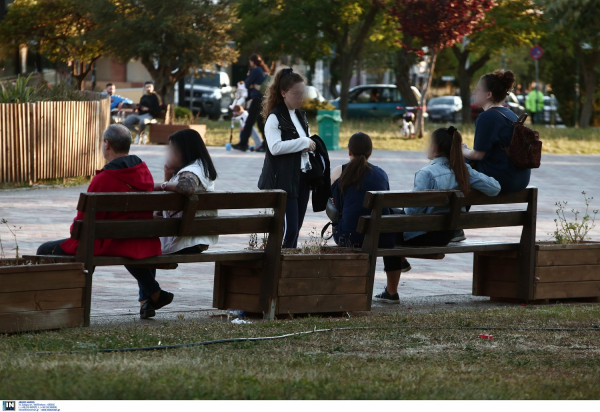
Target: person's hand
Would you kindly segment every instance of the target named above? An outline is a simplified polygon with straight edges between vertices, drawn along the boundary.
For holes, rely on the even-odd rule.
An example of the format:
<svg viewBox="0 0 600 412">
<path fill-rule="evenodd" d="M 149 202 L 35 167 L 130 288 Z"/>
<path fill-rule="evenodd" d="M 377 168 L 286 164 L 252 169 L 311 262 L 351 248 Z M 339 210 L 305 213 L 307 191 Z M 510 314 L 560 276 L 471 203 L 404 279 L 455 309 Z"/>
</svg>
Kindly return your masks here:
<svg viewBox="0 0 600 412">
<path fill-rule="evenodd" d="M 316 144 L 314 140 L 310 139 L 309 147 L 303 151 L 306 152 L 311 152 L 315 150 L 316 148 Z"/>
<path fill-rule="evenodd" d="M 164 181 L 169 181 L 176 173 L 177 172 L 175 168 L 172 167 L 167 164 L 165 164 L 164 167 Z"/>
<path fill-rule="evenodd" d="M 462 148 L 464 149 L 468 149 L 469 148 L 467 144 L 466 143 L 462 143 Z"/>
<path fill-rule="evenodd" d="M 146 111 L 148 110 L 148 107 L 144 106 L 139 106 L 139 110 Z"/>
</svg>

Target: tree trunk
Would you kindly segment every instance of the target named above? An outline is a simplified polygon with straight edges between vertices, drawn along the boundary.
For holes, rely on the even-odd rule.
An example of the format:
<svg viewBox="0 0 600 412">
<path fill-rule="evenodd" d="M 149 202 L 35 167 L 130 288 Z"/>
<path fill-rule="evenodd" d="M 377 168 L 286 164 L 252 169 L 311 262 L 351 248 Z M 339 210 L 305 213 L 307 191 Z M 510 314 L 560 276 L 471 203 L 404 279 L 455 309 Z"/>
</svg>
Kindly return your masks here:
<svg viewBox="0 0 600 412">
<path fill-rule="evenodd" d="M 582 64 L 582 69 L 585 91 L 584 95 L 585 99 L 582 108 L 579 124 L 581 128 L 586 128 L 590 126 L 593 114 L 595 95 L 598 82 L 598 77 L 596 69 L 600 55 L 600 51 L 595 50 L 586 58 L 583 54 L 581 58 Z"/>
<path fill-rule="evenodd" d="M 417 112 L 416 125 L 416 129 L 415 133 L 419 138 L 423 138 L 424 122 L 423 109 L 425 108 L 425 104 L 427 99 L 427 94 L 431 85 L 436 62 L 439 51 L 435 50 L 432 50 L 431 58 L 431 62 L 429 66 L 428 72 L 427 79 L 422 90 L 421 99 Z"/>
<path fill-rule="evenodd" d="M 458 61 L 457 78 L 459 83 L 461 102 L 462 100 L 462 123 L 465 124 L 471 122 L 471 85 L 474 74 L 490 60 L 490 55 L 488 51 L 482 56 L 466 68 L 467 62 L 471 51 L 466 47 L 463 51 L 456 45 L 452 46 L 452 50 Z"/>
<path fill-rule="evenodd" d="M 340 78 L 341 82 L 340 95 L 340 109 L 342 118 L 346 119 L 348 107 L 349 90 L 352 74 L 353 73 L 352 66 L 349 56 L 344 56 L 340 61 Z"/>
<path fill-rule="evenodd" d="M 349 88 L 352 74 L 353 63 L 359 59 L 366 39 L 377 15 L 382 6 L 379 0 L 373 0 L 368 11 L 362 20 L 361 24 L 356 33 L 356 37 L 347 41 L 340 41 L 336 50 L 339 58 L 341 83 L 340 100 L 340 107 L 342 118 L 346 118 L 348 103 Z M 348 39 L 347 35 L 343 38 Z"/>
<path fill-rule="evenodd" d="M 410 69 L 415 64 L 417 59 L 415 54 L 403 48 L 396 51 L 396 60 L 395 69 L 396 85 L 406 105 L 414 107 L 419 104 L 416 97 L 411 88 L 410 75 Z"/>
</svg>

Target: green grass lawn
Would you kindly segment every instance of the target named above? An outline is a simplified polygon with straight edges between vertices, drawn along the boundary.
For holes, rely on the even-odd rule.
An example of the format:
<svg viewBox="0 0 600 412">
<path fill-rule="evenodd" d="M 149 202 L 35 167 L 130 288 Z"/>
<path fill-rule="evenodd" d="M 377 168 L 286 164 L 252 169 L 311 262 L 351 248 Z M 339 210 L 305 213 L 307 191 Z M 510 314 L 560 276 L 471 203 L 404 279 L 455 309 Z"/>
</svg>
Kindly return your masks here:
<svg viewBox="0 0 600 412">
<path fill-rule="evenodd" d="M 340 147 L 346 147 L 348 140 L 352 134 L 358 131 L 362 131 L 370 135 L 373 140 L 375 149 L 394 150 L 404 150 L 419 151 L 424 149 L 427 139 L 408 139 L 400 137 L 400 128 L 396 123 L 386 120 L 349 120 L 342 123 L 340 133 Z M 545 153 L 564 154 L 600 154 L 600 129 L 551 128 L 539 127 L 540 137 L 544 144 L 543 149 Z M 230 123 L 226 121 L 211 121 L 204 118 L 197 121 L 208 125 L 207 138 L 208 144 L 214 146 L 222 146 L 229 141 L 229 129 Z M 472 146 L 474 134 L 474 124 L 457 125 L 467 143 Z M 426 123 L 426 137 L 436 128 L 446 126 L 441 124 L 432 124 Z M 318 127 L 314 120 L 311 124 L 311 132 L 318 133 Z M 239 127 L 235 127 L 233 139 L 234 143 L 238 140 Z"/>
<path fill-rule="evenodd" d="M 416 314 L 374 314 L 349 318 L 308 317 L 270 322 L 255 321 L 248 325 L 234 325 L 224 319 L 193 320 L 181 318 L 169 322 L 157 320 L 148 325 L 133 321 L 120 325 L 6 336 L 0 335 L 0 397 L 4 399 L 272 399 L 346 399 L 350 398 L 433 399 L 598 399 L 600 395 L 600 330 L 583 330 L 600 327 L 600 307 L 596 304 L 521 306 L 497 309 Z M 270 341 L 227 343 L 167 350 L 121 353 L 96 353 L 96 349 L 178 344 L 225 338 L 267 336 L 315 329 L 352 328 L 347 330 L 308 334 Z M 84 354 L 34 354 L 39 351 L 63 351 L 86 350 Z M 578 330 L 529 330 L 525 328 L 574 328 Z M 493 334 L 494 339 L 487 340 L 477 337 L 481 334 Z"/>
</svg>

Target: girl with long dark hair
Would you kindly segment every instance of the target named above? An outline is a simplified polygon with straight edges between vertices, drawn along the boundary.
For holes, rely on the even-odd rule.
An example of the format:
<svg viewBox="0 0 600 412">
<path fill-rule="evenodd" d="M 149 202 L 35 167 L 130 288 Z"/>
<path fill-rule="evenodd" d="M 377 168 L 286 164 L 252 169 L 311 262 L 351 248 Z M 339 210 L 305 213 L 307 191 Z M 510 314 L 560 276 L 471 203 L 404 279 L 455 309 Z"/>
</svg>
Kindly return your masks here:
<svg viewBox="0 0 600 412">
<path fill-rule="evenodd" d="M 191 129 L 179 131 L 170 136 L 166 163 L 164 167 L 164 182 L 155 184 L 155 190 L 171 191 L 188 196 L 200 191 L 214 192 L 214 182 L 217 177 L 217 173 L 209 153 L 199 133 Z M 199 253 L 207 249 L 209 245 L 217 244 L 218 236 L 190 236 L 180 237 L 161 237 L 162 252 L 166 254 L 177 253 Z M 182 211 L 162 211 L 162 218 L 181 217 Z M 217 216 L 217 210 L 197 211 L 196 216 Z"/>
<path fill-rule="evenodd" d="M 495 179 L 475 170 L 465 162 L 462 151 L 462 137 L 456 128 L 452 126 L 448 128 L 441 128 L 434 131 L 426 154 L 432 163 L 421 169 L 415 174 L 413 191 L 442 190 L 461 190 L 466 196 L 473 188 L 489 196 L 497 196 L 500 191 L 500 185 Z M 414 246 L 445 246 L 454 238 L 455 231 L 435 231 L 433 232 L 406 232 L 397 235 L 396 243 Z M 383 292 L 375 296 L 375 300 L 391 303 L 396 303 L 400 300 L 397 291 L 400 277 L 398 272 L 393 274 L 387 273 L 387 285 Z M 416 208 L 406 208 L 403 212 L 410 215 L 417 214 L 447 213 L 450 209 L 442 207 L 420 207 Z"/>
<path fill-rule="evenodd" d="M 245 81 L 245 86 L 248 91 L 248 98 L 250 101 L 248 109 L 248 117 L 240 134 L 240 141 L 236 144 L 232 145 L 233 149 L 244 151 L 248 150 L 248 141 L 251 135 L 255 122 L 264 137 L 264 125 L 265 119 L 261 114 L 262 104 L 264 96 L 261 91 L 263 83 L 266 81 L 270 71 L 268 67 L 259 54 L 252 54 L 249 59 L 250 70 Z M 254 150 L 258 151 L 265 151 L 264 144 Z"/>
<path fill-rule="evenodd" d="M 307 152 L 315 150 L 316 144 L 311 138 L 307 119 L 305 113 L 300 110 L 305 96 L 305 85 L 303 77 L 289 68 L 279 71 L 275 76 L 268 90 L 266 99 L 263 105 L 263 116 L 267 119 L 265 124 L 266 152 L 262 171 L 258 184 L 259 189 L 281 189 L 287 191 L 287 202 L 285 220 L 284 248 L 296 248 L 299 231 L 302 226 L 307 207 L 310 190 L 309 180 L 306 173 L 310 164 Z"/>
</svg>

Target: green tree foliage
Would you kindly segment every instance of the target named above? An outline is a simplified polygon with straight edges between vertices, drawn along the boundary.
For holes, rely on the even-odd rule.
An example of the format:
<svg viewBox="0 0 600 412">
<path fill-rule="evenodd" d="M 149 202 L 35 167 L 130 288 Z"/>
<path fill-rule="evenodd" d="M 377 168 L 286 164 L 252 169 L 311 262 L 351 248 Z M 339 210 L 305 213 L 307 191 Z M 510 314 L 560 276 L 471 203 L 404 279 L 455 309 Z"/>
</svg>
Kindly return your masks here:
<svg viewBox="0 0 600 412">
<path fill-rule="evenodd" d="M 348 92 L 355 62 L 359 60 L 374 23 L 385 4 L 385 0 L 333 0 L 329 1 L 315 0 L 294 1 L 272 0 L 240 0 L 238 10 L 241 21 L 236 30 L 239 45 L 246 53 L 257 52 L 273 58 L 278 58 L 283 55 L 291 55 L 312 64 L 319 59 L 331 57 L 332 91 L 336 96 L 335 84 L 339 81 L 341 85 L 340 98 L 342 115 L 345 116 L 347 110 Z"/>
<path fill-rule="evenodd" d="M 503 53 L 524 46 L 532 46 L 542 34 L 542 12 L 536 8 L 533 0 L 496 0 L 497 5 L 488 12 L 485 18 L 481 23 L 481 30 L 477 30 L 463 42 L 454 44 L 451 48 L 458 62 L 457 69 L 457 75 L 463 107 L 463 123 L 470 121 L 470 101 L 472 81 L 473 77 L 491 58 L 495 54 Z"/>
<path fill-rule="evenodd" d="M 544 7 L 551 34 L 567 40 L 567 52 L 571 49 L 575 58 L 580 63 L 583 80 L 583 103 L 578 125 L 584 128 L 590 126 L 594 109 L 594 105 L 599 78 L 600 50 L 600 29 L 598 25 L 598 16 L 600 16 L 600 2 L 596 0 L 538 0 L 539 4 Z"/>
<path fill-rule="evenodd" d="M 155 83 L 155 88 L 165 104 L 174 102 L 174 84 L 195 68 L 229 64 L 237 59 L 237 52 L 228 44 L 231 40 L 230 31 L 236 21 L 235 10 L 229 0 L 94 0 L 98 3 L 93 9 L 93 13 L 101 28 L 97 33 L 109 49 L 110 53 L 124 61 L 131 59 L 139 59 L 151 75 Z"/>
<path fill-rule="evenodd" d="M 7 14 L 0 24 L 0 41 L 5 44 L 10 44 L 14 47 L 24 44 L 40 53 L 54 63 L 65 63 L 70 67 L 71 73 L 77 84 L 78 88 L 82 87 L 83 81 L 92 68 L 93 63 L 107 51 L 103 41 L 95 35 L 98 26 L 87 7 L 99 0 L 88 0 L 84 2 L 76 0 L 16 0 L 9 7 Z"/>
</svg>

